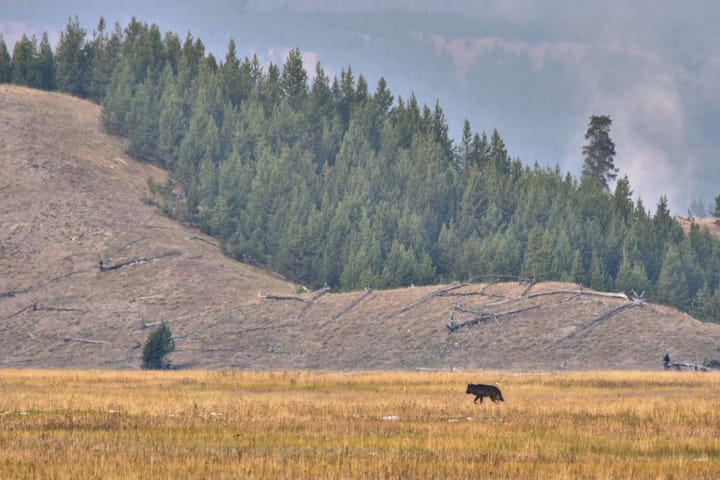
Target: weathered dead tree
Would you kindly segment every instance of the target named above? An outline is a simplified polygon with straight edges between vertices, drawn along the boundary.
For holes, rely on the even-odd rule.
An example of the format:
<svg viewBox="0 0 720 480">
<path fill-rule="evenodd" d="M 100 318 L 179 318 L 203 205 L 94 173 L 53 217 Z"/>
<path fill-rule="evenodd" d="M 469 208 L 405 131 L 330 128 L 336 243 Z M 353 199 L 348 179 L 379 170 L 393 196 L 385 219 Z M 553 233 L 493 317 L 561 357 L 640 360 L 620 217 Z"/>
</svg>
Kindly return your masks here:
<svg viewBox="0 0 720 480">
<path fill-rule="evenodd" d="M 148 296 L 141 296 L 130 299 L 129 302 L 131 303 L 139 301 L 149 300 L 154 299 L 164 299 L 164 297 L 160 295 L 150 295 Z"/>
<path fill-rule="evenodd" d="M 355 307 L 361 302 L 369 296 L 373 291 L 372 289 L 366 289 L 364 293 L 359 296 L 355 299 L 347 306 L 342 310 L 331 317 L 320 325 L 320 328 L 324 327 L 325 325 L 338 319 L 347 313 Z"/>
<path fill-rule="evenodd" d="M 534 277 L 530 278 L 532 279 L 529 279 L 525 282 L 527 285 L 526 289 L 521 293 L 520 297 L 526 297 L 531 289 L 535 286 L 536 282 Z M 520 284 L 523 284 L 523 281 L 520 281 Z"/>
<path fill-rule="evenodd" d="M 263 298 L 264 300 L 283 301 L 297 301 L 303 303 L 307 303 L 307 300 L 300 297 L 293 296 L 271 295 L 260 295 L 260 298 Z"/>
<path fill-rule="evenodd" d="M 239 334 L 253 332 L 255 331 L 272 330 L 283 328 L 287 328 L 297 326 L 297 322 L 288 323 L 277 325 L 272 325 L 257 327 L 252 327 L 241 330 L 237 332 Z"/>
<path fill-rule="evenodd" d="M 436 296 L 440 297 L 462 297 L 479 296 L 501 298 L 506 298 L 501 295 L 495 294 L 489 294 L 484 291 L 459 292 L 452 291 L 450 292 L 441 293 Z"/>
<path fill-rule="evenodd" d="M 186 315 L 172 319 L 154 322 L 147 322 L 141 321 L 141 329 L 145 329 L 155 327 L 160 325 L 164 322 L 165 323 L 169 323 L 176 322 L 216 312 L 221 310 L 210 310 L 208 311 L 200 312 Z"/>
<path fill-rule="evenodd" d="M 313 301 L 325 294 L 331 290 L 331 288 L 326 284 L 325 286 L 319 289 L 312 292 L 312 295 L 311 300 Z"/>
<path fill-rule="evenodd" d="M 0 299 L 5 298 L 11 298 L 16 296 L 17 295 L 29 292 L 32 288 L 33 287 L 27 287 L 23 289 L 9 291 L 5 292 L 0 292 Z"/>
<path fill-rule="evenodd" d="M 684 369 L 696 371 L 716 371 L 717 369 L 706 367 L 702 365 L 680 361 L 672 362 L 665 365 L 665 369 L 671 369 L 682 370 Z"/>
<path fill-rule="evenodd" d="M 105 345 L 112 345 L 112 343 L 107 341 L 97 340 L 82 338 L 70 337 L 66 337 L 65 339 L 64 337 L 64 342 L 73 342 L 90 344 Z"/>
<path fill-rule="evenodd" d="M 24 294 L 48 284 L 55 283 L 75 275 L 91 271 L 91 269 L 85 269 L 70 272 L 65 274 L 42 281 L 35 285 L 29 286 L 22 289 L 8 291 L 6 292 L 0 292 L 0 299 L 5 298 L 11 298 L 21 294 Z"/>
<path fill-rule="evenodd" d="M 472 282 L 478 280 L 493 280 L 496 282 L 509 279 L 516 280 L 521 284 L 531 283 L 530 282 L 534 283 L 535 281 L 534 277 L 526 277 L 519 275 L 495 274 L 485 274 L 472 277 L 468 282 Z"/>
<path fill-rule="evenodd" d="M 466 321 L 458 322 L 455 321 L 454 315 L 451 315 L 451 321 L 446 326 L 449 333 L 453 333 L 459 329 L 466 328 L 491 320 L 492 320 L 499 324 L 499 318 L 505 316 L 513 315 L 536 309 L 543 308 L 543 305 L 535 305 L 527 307 L 495 313 L 491 312 L 474 312 L 478 314 L 475 318 Z"/>
<path fill-rule="evenodd" d="M 35 304 L 29 306 L 29 308 L 32 308 L 32 311 L 50 311 L 67 312 L 71 312 L 86 313 L 88 310 L 72 308 L 56 307 L 50 307 L 42 306 Z"/>
<path fill-rule="evenodd" d="M 423 304 L 436 297 L 442 296 L 448 292 L 464 287 L 468 285 L 467 283 L 459 283 L 453 285 L 449 287 L 442 288 L 422 297 L 421 299 L 406 306 L 391 315 L 397 315 L 408 311 L 418 306 Z"/>
<path fill-rule="evenodd" d="M 33 308 L 33 305 L 28 305 L 22 309 L 6 317 L 6 319 L 10 319 L 24 312 Z"/>
<path fill-rule="evenodd" d="M 209 240 L 205 238 L 197 236 L 194 236 L 190 237 L 190 240 L 200 241 L 219 248 L 220 246 L 217 242 Z"/>
<path fill-rule="evenodd" d="M 636 308 L 645 306 L 645 302 L 642 298 L 636 297 L 633 300 L 616 307 L 597 317 L 587 323 L 580 326 L 574 331 L 564 338 L 559 341 L 558 343 L 563 341 L 582 336 L 588 333 L 601 323 L 610 318 L 627 309 Z"/>
<path fill-rule="evenodd" d="M 315 302 L 318 298 L 330 291 L 330 287 L 326 285 L 324 287 L 313 292 L 311 297 L 309 301 L 307 301 L 305 306 L 299 311 L 296 317 L 296 321 L 299 321 L 303 317 L 306 312 Z"/>
<path fill-rule="evenodd" d="M 122 268 L 127 266 L 131 266 L 148 262 L 154 260 L 162 258 L 174 256 L 178 256 L 183 253 L 179 251 L 168 251 L 147 257 L 135 258 L 131 259 L 121 262 L 113 264 L 107 264 L 101 259 L 99 263 L 99 267 L 101 272 L 105 272 Z"/>
</svg>

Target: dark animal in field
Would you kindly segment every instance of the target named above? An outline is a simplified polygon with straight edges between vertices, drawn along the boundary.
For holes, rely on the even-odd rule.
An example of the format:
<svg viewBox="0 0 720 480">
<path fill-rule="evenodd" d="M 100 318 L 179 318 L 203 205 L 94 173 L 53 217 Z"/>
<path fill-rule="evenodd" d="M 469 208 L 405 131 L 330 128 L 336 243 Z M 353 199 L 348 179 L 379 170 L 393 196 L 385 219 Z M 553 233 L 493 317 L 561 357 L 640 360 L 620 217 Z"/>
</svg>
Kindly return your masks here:
<svg viewBox="0 0 720 480">
<path fill-rule="evenodd" d="M 474 404 L 479 399 L 481 404 L 484 397 L 489 397 L 495 404 L 498 401 L 504 401 L 501 391 L 496 387 L 492 385 L 478 384 L 468 384 L 467 388 L 466 393 L 475 395 Z"/>
</svg>

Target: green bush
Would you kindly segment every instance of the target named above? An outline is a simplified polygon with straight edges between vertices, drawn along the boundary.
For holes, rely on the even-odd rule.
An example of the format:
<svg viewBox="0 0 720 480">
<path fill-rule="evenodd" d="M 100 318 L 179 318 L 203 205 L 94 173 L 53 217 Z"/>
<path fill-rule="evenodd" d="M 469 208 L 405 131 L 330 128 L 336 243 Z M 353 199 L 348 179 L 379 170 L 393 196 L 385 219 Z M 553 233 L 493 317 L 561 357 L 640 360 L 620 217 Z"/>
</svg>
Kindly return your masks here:
<svg viewBox="0 0 720 480">
<path fill-rule="evenodd" d="M 166 359 L 167 355 L 174 351 L 175 347 L 175 343 L 170 329 L 166 322 L 162 322 L 161 325 L 150 334 L 143 350 L 143 368 L 156 370 L 170 368 L 170 363 Z"/>
</svg>

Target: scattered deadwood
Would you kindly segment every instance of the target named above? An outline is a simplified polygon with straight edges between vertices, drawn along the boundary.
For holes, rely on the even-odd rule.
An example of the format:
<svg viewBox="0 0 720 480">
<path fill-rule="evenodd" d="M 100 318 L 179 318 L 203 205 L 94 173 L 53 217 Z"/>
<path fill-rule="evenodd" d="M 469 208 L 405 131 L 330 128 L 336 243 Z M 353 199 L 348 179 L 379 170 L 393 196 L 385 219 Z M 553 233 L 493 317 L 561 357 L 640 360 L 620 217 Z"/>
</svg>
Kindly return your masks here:
<svg viewBox="0 0 720 480">
<path fill-rule="evenodd" d="M 113 264 L 106 264 L 104 260 L 100 260 L 99 267 L 101 272 L 105 272 L 118 269 L 123 267 L 136 265 L 148 262 L 154 260 L 166 257 L 177 256 L 181 255 L 183 253 L 179 251 L 168 251 L 147 257 L 135 258 L 131 259 L 121 262 Z"/>
<path fill-rule="evenodd" d="M 453 333 L 459 329 L 466 328 L 491 320 L 492 320 L 499 324 L 499 317 L 508 316 L 545 307 L 542 305 L 532 305 L 534 306 L 494 313 L 488 312 L 469 312 L 472 313 L 479 313 L 475 318 L 465 321 L 459 322 L 455 321 L 454 315 L 451 315 L 451 321 L 446 326 L 449 333 Z"/>
<path fill-rule="evenodd" d="M 360 295 L 355 299 L 346 307 L 342 310 L 331 317 L 320 325 L 321 328 L 331 322 L 335 321 L 344 315 L 355 307 L 370 295 L 372 294 L 373 290 L 371 289 L 366 289 L 364 293 Z"/>
<path fill-rule="evenodd" d="M 479 324 L 489 320 L 499 321 L 497 317 L 520 313 L 538 308 L 547 308 L 543 304 L 495 313 L 487 311 L 487 308 L 534 299 L 539 297 L 557 295 L 591 296 L 623 299 L 629 302 L 613 309 L 579 328 L 564 340 L 579 334 L 584 334 L 606 319 L 625 309 L 645 305 L 644 300 L 637 295 L 633 301 L 629 301 L 627 296 L 623 293 L 612 293 L 588 291 L 584 291 L 581 287 L 577 290 L 557 290 L 528 294 L 529 290 L 535 285 L 535 279 L 529 279 L 527 288 L 520 296 L 498 302 L 482 305 L 482 309 L 469 309 L 458 303 L 452 307 L 457 311 L 477 315 L 472 319 L 458 323 L 452 315 L 451 320 L 446 326 L 448 332 L 452 333 L 459 329 Z"/>
<path fill-rule="evenodd" d="M 448 287 L 442 288 L 431 293 L 426 295 L 420 299 L 402 308 L 392 315 L 396 315 L 404 313 L 416 307 L 425 303 L 435 297 L 442 296 L 448 292 L 461 288 L 468 285 L 467 283 L 458 283 Z"/>
<path fill-rule="evenodd" d="M 73 342 L 90 344 L 105 345 L 112 345 L 112 343 L 107 341 L 97 340 L 82 338 L 70 337 L 66 337 L 65 339 L 64 337 L 64 342 Z"/>
</svg>

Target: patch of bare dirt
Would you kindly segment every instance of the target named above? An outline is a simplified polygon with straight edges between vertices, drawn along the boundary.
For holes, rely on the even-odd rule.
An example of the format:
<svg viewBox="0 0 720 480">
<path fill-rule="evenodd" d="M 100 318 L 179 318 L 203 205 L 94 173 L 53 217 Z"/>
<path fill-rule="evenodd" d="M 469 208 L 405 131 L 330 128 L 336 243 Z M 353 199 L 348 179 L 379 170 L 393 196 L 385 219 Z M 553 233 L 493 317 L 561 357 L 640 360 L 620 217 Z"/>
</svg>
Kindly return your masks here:
<svg viewBox="0 0 720 480">
<path fill-rule="evenodd" d="M 0 84 L 0 367 L 140 368 L 142 345 L 156 322 L 169 321 L 178 348 L 171 358 L 176 366 L 188 368 L 299 369 L 496 369 L 519 370 L 591 369 L 660 369 L 665 351 L 678 360 L 700 362 L 708 358 L 720 358 L 720 326 L 702 323 L 672 309 L 653 305 L 636 305 L 599 320 L 603 315 L 629 303 L 626 299 L 591 295 L 571 284 L 545 283 L 532 286 L 516 283 L 431 286 L 383 291 L 340 293 L 296 293 L 299 287 L 275 275 L 224 257 L 215 240 L 166 218 L 146 202 L 148 177 L 162 182 L 166 173 L 125 156 L 123 142 L 102 132 L 99 106 L 67 96 Z"/>
</svg>

